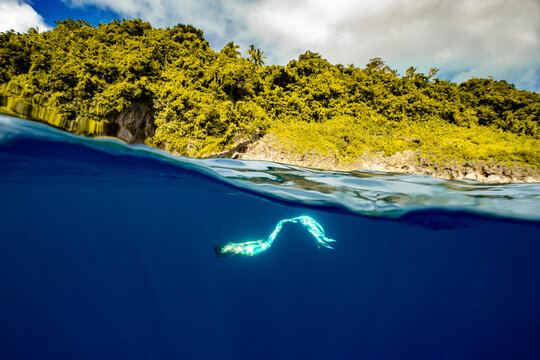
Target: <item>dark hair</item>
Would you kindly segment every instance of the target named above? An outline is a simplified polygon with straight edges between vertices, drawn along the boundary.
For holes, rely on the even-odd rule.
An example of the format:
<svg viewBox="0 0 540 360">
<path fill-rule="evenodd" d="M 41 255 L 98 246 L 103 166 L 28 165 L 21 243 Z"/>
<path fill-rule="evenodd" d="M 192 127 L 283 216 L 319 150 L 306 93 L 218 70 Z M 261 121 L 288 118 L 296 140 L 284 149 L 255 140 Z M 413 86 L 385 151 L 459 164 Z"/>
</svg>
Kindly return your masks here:
<svg viewBox="0 0 540 360">
<path fill-rule="evenodd" d="M 216 257 L 225 257 L 229 255 L 230 254 L 223 253 L 222 250 L 223 246 L 221 245 L 216 245 L 214 248 L 214 250 Z"/>
</svg>

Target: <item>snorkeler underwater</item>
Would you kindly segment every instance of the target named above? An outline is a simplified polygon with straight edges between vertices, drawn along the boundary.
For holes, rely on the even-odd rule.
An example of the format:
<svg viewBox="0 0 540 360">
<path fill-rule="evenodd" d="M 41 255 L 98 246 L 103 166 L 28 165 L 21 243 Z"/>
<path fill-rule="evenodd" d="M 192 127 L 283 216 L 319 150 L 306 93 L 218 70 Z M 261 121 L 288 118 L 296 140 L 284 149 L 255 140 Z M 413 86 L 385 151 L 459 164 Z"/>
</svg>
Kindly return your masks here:
<svg viewBox="0 0 540 360">
<path fill-rule="evenodd" d="M 225 257 L 230 255 L 247 256 L 255 256 L 265 251 L 270 248 L 285 223 L 299 223 L 306 227 L 310 233 L 314 236 L 318 247 L 323 246 L 332 249 L 334 248 L 328 244 L 336 241 L 333 239 L 327 238 L 321 225 L 312 218 L 308 216 L 301 216 L 290 219 L 284 219 L 278 222 L 274 230 L 266 240 L 260 240 L 237 243 L 230 242 L 224 245 L 216 245 L 214 249 L 217 257 Z"/>
</svg>

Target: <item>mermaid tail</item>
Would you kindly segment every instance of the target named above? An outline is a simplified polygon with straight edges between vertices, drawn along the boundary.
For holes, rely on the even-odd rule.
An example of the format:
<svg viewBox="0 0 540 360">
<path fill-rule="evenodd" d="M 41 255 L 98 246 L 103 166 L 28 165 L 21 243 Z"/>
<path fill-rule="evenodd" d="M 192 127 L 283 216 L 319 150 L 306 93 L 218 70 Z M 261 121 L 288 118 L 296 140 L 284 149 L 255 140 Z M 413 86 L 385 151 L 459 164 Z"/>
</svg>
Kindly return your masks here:
<svg viewBox="0 0 540 360">
<path fill-rule="evenodd" d="M 321 225 L 317 223 L 314 219 L 308 216 L 300 216 L 295 218 L 282 220 L 277 224 L 275 229 L 270 235 L 267 240 L 260 240 L 241 243 L 234 243 L 230 242 L 225 245 L 215 247 L 216 256 L 223 257 L 230 255 L 249 256 L 255 256 L 265 251 L 272 246 L 274 241 L 281 230 L 284 224 L 289 222 L 303 224 L 314 237 L 319 248 L 321 245 L 330 249 L 334 249 L 329 243 L 335 242 L 335 240 L 326 237 L 323 229 Z"/>
</svg>

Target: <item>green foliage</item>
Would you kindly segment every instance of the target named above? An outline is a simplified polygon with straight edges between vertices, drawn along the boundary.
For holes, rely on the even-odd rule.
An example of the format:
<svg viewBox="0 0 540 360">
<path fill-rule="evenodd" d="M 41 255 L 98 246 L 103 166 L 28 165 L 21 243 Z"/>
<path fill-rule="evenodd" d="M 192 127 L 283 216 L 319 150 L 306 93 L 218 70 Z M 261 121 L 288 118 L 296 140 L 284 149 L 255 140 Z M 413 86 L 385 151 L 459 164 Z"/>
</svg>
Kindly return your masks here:
<svg viewBox="0 0 540 360">
<path fill-rule="evenodd" d="M 267 58 L 263 56 L 264 52 L 260 49 L 256 49 L 253 44 L 251 44 L 246 52 L 247 55 L 249 55 L 249 60 L 253 62 L 256 66 L 262 67 L 265 63 L 263 60 Z"/>
<path fill-rule="evenodd" d="M 231 41 L 225 45 L 221 51 L 221 53 L 228 57 L 233 58 L 238 58 L 241 54 L 237 49 L 241 48 L 240 47 L 240 46 L 235 44 L 234 41 Z"/>
<path fill-rule="evenodd" d="M 40 33 L 36 28 L 23 35 L 11 31 L 0 33 L 0 98 L 0 111 L 45 121 L 58 127 L 83 134 L 114 134 L 113 120 L 119 114 L 128 111 L 133 104 L 147 104 L 154 118 L 155 135 L 146 139 L 147 144 L 191 156 L 204 156 L 231 148 L 238 141 L 259 133 L 271 132 L 285 141 L 291 151 L 314 151 L 344 159 L 354 158 L 367 152 L 382 151 L 389 154 L 405 150 L 417 150 L 429 156 L 444 159 L 479 159 L 539 165 L 540 117 L 540 94 L 519 90 L 507 82 L 490 79 L 471 79 L 459 85 L 435 78 L 439 69 L 432 68 L 426 76 L 411 66 L 402 76 L 387 66 L 381 58 L 374 58 L 364 68 L 331 64 L 319 54 L 308 51 L 283 66 L 264 66 L 264 52 L 252 45 L 247 50 L 248 59 L 241 57 L 238 45 L 231 41 L 217 53 L 210 48 L 201 31 L 189 25 L 179 24 L 173 28 L 155 29 L 148 23 L 137 19 L 111 22 L 94 27 L 84 21 L 69 19 L 57 22 L 53 30 Z"/>
<path fill-rule="evenodd" d="M 315 152 L 320 155 L 334 157 L 344 163 L 364 155 L 382 151 L 386 156 L 407 150 L 412 150 L 434 160 L 446 162 L 452 160 L 463 162 L 474 160 L 494 161 L 509 164 L 527 164 L 540 168 L 540 140 L 481 126 L 462 127 L 437 119 L 416 123 L 394 122 L 372 113 L 362 118 L 347 116 L 337 117 L 325 123 L 288 122 L 278 123 L 269 130 L 284 144 L 287 152 L 299 154 L 306 154 Z"/>
</svg>

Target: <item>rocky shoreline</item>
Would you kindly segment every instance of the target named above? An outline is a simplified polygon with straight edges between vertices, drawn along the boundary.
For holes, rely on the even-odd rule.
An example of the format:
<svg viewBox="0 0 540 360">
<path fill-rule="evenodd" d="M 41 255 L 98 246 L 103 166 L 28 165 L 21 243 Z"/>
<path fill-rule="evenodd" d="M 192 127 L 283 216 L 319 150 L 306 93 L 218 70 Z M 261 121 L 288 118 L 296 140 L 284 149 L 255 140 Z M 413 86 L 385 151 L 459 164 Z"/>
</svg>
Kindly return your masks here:
<svg viewBox="0 0 540 360">
<path fill-rule="evenodd" d="M 484 161 L 471 161 L 460 163 L 456 161 L 450 162 L 438 162 L 422 155 L 418 152 L 409 150 L 389 156 L 385 156 L 381 153 L 369 154 L 358 158 L 339 161 L 337 157 L 331 156 L 326 156 L 316 153 L 292 153 L 271 134 L 261 138 L 257 137 L 240 142 L 238 146 L 228 151 L 211 156 L 215 158 L 229 158 L 245 160 L 256 160 L 269 161 L 319 169 L 352 171 L 357 170 L 370 170 L 399 173 L 422 174 L 444 179 L 469 180 L 486 183 L 531 183 L 540 182 L 540 170 L 535 168 L 519 165 L 510 166 L 493 162 L 489 163 Z"/>
</svg>

